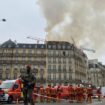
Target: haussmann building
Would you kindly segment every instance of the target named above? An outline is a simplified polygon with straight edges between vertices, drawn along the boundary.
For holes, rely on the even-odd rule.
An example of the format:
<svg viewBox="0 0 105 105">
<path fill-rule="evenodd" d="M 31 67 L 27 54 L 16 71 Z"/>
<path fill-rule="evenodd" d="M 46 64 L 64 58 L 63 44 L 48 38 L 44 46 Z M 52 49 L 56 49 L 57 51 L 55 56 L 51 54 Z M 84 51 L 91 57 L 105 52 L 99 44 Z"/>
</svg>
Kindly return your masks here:
<svg viewBox="0 0 105 105">
<path fill-rule="evenodd" d="M 36 75 L 37 81 L 37 83 L 45 84 L 43 83 L 51 84 L 55 84 L 53 85 L 60 84 L 70 84 L 77 83 L 75 84 L 86 82 L 87 80 L 87 76 L 88 62 L 87 64 L 88 59 L 86 55 L 79 49 L 72 44 L 68 42 L 62 41 L 47 41 L 46 43 L 42 44 L 37 44 L 19 43 L 15 43 L 14 41 L 10 40 L 8 40 L 0 45 L 0 79 L 2 80 L 11 79 L 15 79 L 19 76 L 21 71 L 24 70 L 25 70 L 26 65 L 29 64 L 31 65 L 34 75 Z"/>
</svg>

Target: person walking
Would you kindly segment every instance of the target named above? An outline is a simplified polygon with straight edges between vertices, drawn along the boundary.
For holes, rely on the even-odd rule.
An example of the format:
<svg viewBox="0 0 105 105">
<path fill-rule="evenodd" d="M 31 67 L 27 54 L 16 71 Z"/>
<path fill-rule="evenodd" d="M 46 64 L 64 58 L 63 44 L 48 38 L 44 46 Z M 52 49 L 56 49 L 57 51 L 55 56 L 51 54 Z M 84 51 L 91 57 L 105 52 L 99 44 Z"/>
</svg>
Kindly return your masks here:
<svg viewBox="0 0 105 105">
<path fill-rule="evenodd" d="M 31 105 L 34 105 L 33 94 L 35 84 L 36 80 L 35 76 L 32 74 L 31 66 L 29 65 L 27 65 L 26 68 L 26 72 L 25 73 L 20 75 L 20 79 L 23 85 L 23 86 L 22 90 L 23 94 L 24 105 L 28 105 L 28 103 L 29 101 Z"/>
</svg>

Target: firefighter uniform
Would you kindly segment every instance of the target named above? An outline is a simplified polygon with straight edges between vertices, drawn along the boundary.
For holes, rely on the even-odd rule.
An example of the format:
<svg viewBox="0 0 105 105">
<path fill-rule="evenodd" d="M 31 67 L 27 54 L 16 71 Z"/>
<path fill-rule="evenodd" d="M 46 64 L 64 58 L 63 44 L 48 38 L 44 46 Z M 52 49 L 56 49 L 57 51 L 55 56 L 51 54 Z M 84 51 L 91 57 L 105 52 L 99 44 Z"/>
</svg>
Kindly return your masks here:
<svg viewBox="0 0 105 105">
<path fill-rule="evenodd" d="M 62 90 L 60 84 L 57 88 L 57 102 L 60 102 L 61 98 L 61 94 Z"/>
<path fill-rule="evenodd" d="M 37 90 L 37 87 L 34 87 L 34 96 L 33 94 L 34 103 L 38 102 L 37 101 L 38 94 L 37 96 L 38 93 Z"/>
<path fill-rule="evenodd" d="M 51 100 L 51 87 L 52 86 L 48 85 L 45 90 L 47 98 L 46 96 L 46 102 L 50 102 Z"/>
<path fill-rule="evenodd" d="M 68 89 L 69 93 L 69 99 L 71 103 L 74 99 L 75 101 L 75 91 L 72 85 L 70 85 Z"/>
<path fill-rule="evenodd" d="M 41 86 L 39 92 L 41 96 L 40 97 L 40 102 L 44 102 L 44 100 L 45 90 L 43 86 Z"/>
<path fill-rule="evenodd" d="M 89 86 L 87 89 L 87 102 L 92 103 L 92 94 L 93 96 L 92 88 Z"/>
<path fill-rule="evenodd" d="M 56 99 L 56 94 L 57 92 L 55 88 L 54 89 L 54 85 L 53 87 L 52 85 L 51 92 L 52 101 L 55 102 L 56 101 L 55 97 Z"/>
</svg>

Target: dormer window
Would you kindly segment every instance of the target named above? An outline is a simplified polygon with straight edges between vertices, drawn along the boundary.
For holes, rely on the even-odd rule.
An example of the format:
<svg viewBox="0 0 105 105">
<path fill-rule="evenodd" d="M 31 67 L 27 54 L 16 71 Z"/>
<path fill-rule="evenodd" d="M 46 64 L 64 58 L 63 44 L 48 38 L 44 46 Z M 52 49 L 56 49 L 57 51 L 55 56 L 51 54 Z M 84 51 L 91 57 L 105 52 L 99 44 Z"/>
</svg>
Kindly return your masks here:
<svg viewBox="0 0 105 105">
<path fill-rule="evenodd" d="M 32 48 L 31 44 L 30 46 L 29 44 L 29 48 Z"/>
<path fill-rule="evenodd" d="M 16 48 L 19 48 L 19 45 L 17 45 Z"/>
<path fill-rule="evenodd" d="M 27 46 L 23 45 L 23 49 L 24 48 Z"/>
<path fill-rule="evenodd" d="M 44 48 L 43 44 L 42 46 L 41 44 L 41 48 Z"/>
<path fill-rule="evenodd" d="M 37 48 L 37 45 L 35 45 L 35 48 Z"/>
<path fill-rule="evenodd" d="M 51 45 L 48 45 L 48 48 L 51 49 Z"/>
</svg>

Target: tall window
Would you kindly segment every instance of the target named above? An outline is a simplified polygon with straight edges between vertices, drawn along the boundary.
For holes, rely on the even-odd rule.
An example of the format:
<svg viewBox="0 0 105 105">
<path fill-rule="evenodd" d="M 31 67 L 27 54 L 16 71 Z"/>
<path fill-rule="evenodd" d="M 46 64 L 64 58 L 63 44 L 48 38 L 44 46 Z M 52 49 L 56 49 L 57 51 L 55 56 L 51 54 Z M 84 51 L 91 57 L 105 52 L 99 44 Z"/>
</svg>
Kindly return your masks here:
<svg viewBox="0 0 105 105">
<path fill-rule="evenodd" d="M 56 58 L 53 58 L 53 63 L 56 63 Z"/>
<path fill-rule="evenodd" d="M 58 58 L 58 63 L 61 63 L 61 58 Z"/>
<path fill-rule="evenodd" d="M 61 72 L 61 65 L 59 65 L 58 68 L 58 72 Z"/>
<path fill-rule="evenodd" d="M 63 66 L 63 71 L 66 72 L 66 65 Z"/>
<path fill-rule="evenodd" d="M 48 63 L 51 63 L 51 58 L 48 58 Z"/>
<path fill-rule="evenodd" d="M 66 62 L 66 58 L 64 58 L 63 61 L 64 65 Z"/>
<path fill-rule="evenodd" d="M 56 65 L 53 65 L 53 70 L 55 74 L 56 71 Z"/>
<path fill-rule="evenodd" d="M 51 49 L 51 45 L 48 45 L 48 48 Z"/>
</svg>

